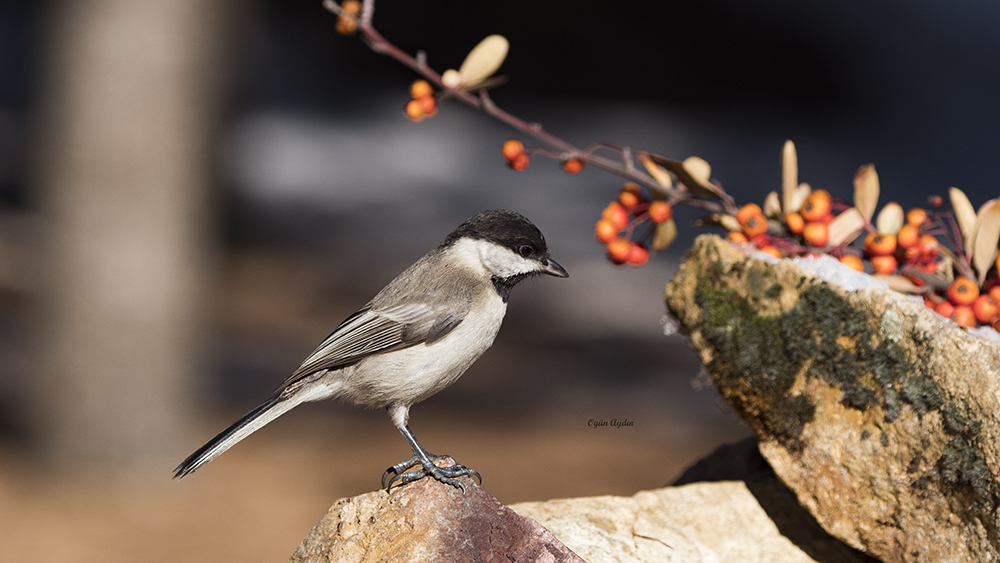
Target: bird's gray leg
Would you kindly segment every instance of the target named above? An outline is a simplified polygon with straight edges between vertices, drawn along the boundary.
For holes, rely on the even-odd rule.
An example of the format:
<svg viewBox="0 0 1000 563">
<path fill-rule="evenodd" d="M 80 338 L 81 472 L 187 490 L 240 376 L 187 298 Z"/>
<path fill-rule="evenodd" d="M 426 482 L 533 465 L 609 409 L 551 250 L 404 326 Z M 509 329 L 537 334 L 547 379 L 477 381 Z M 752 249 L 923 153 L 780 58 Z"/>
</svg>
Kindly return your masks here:
<svg viewBox="0 0 1000 563">
<path fill-rule="evenodd" d="M 458 464 L 443 468 L 436 465 L 434 461 L 450 457 L 446 455 L 435 455 L 428 452 L 421 446 L 407 426 L 403 425 L 398 428 L 409 444 L 414 454 L 410 459 L 394 465 L 385 471 L 382 478 L 382 484 L 388 491 L 395 483 L 404 484 L 418 480 L 427 476 L 431 476 L 441 482 L 457 487 L 465 493 L 465 485 L 453 478 L 460 476 L 474 476 L 481 484 L 482 480 L 478 472 Z M 407 471 L 417 464 L 421 464 L 421 470 Z M 386 478 L 392 475 L 387 482 Z"/>
</svg>

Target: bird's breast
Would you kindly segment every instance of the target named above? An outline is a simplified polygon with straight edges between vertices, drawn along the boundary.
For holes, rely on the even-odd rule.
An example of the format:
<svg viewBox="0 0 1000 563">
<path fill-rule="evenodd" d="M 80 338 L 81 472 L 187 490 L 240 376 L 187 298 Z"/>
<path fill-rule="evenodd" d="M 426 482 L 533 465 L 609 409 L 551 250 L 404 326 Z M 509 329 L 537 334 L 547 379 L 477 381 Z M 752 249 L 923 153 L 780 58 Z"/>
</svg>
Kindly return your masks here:
<svg viewBox="0 0 1000 563">
<path fill-rule="evenodd" d="M 354 371 L 346 380 L 345 398 L 357 404 L 378 408 L 394 404 L 413 404 L 427 398 L 454 383 L 492 344 L 501 326 L 507 306 L 494 292 L 487 297 L 489 307 L 474 307 L 456 328 L 442 338 L 430 344 L 421 344 L 389 353 L 376 355 L 363 360 L 356 365 Z"/>
</svg>

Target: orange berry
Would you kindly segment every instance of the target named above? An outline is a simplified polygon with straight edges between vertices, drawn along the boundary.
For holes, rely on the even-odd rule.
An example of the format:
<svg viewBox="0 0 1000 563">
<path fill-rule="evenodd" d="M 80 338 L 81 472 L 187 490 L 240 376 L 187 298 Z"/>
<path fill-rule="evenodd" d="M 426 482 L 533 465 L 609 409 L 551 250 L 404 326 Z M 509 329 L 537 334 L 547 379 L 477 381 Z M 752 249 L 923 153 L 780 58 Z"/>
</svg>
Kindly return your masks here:
<svg viewBox="0 0 1000 563">
<path fill-rule="evenodd" d="M 1000 303 L 1000 285 L 995 285 L 989 289 L 987 294 L 994 299 L 997 303 Z"/>
<path fill-rule="evenodd" d="M 341 4 L 341 8 L 347 13 L 356 16 L 360 13 L 361 7 L 361 2 L 357 0 L 344 0 Z"/>
<path fill-rule="evenodd" d="M 937 258 L 939 251 L 939 241 L 933 236 L 925 234 L 920 237 L 920 241 L 918 245 L 920 255 L 919 258 L 924 261 L 931 261 Z"/>
<path fill-rule="evenodd" d="M 414 100 L 419 104 L 425 117 L 430 117 L 436 114 L 437 108 L 436 99 L 432 96 L 427 96 L 425 97 L 421 97 Z"/>
<path fill-rule="evenodd" d="M 609 203 L 602 213 L 602 218 L 609 220 L 616 229 L 617 232 L 627 227 L 629 215 L 625 207 L 615 200 L 614 202 Z"/>
<path fill-rule="evenodd" d="M 914 225 L 918 227 L 922 226 L 928 223 L 928 215 L 925 209 L 919 208 L 911 208 L 906 215 L 906 220 L 907 224 Z"/>
<path fill-rule="evenodd" d="M 405 107 L 405 113 L 411 120 L 420 121 L 426 116 L 422 105 L 419 100 L 413 99 L 408 102 Z"/>
<path fill-rule="evenodd" d="M 989 294 L 982 294 L 972 303 L 972 309 L 977 320 L 981 323 L 990 323 L 997 318 L 999 312 L 997 303 Z"/>
<path fill-rule="evenodd" d="M 639 244 L 633 243 L 629 251 L 626 261 L 629 264 L 637 266 L 641 266 L 647 263 L 649 259 L 649 251 Z"/>
<path fill-rule="evenodd" d="M 908 223 L 902 227 L 896 236 L 896 243 L 899 248 L 906 249 L 912 248 L 918 245 L 920 241 L 920 228 L 918 224 Z"/>
<path fill-rule="evenodd" d="M 803 232 L 803 239 L 808 245 L 816 247 L 822 247 L 827 244 L 829 237 L 829 231 L 826 223 L 818 222 L 810 222 L 805 225 Z"/>
<path fill-rule="evenodd" d="M 776 247 L 772 245 L 766 245 L 759 247 L 759 250 L 780 259 L 784 258 L 782 251 Z"/>
<path fill-rule="evenodd" d="M 897 240 L 895 235 L 872 232 L 865 239 L 864 244 L 866 252 L 870 255 L 879 256 L 892 254 L 896 250 Z"/>
<path fill-rule="evenodd" d="M 872 256 L 870 259 L 875 274 L 892 274 L 898 268 L 898 263 L 895 257 L 891 255 Z"/>
<path fill-rule="evenodd" d="M 960 305 L 971 305 L 979 297 L 980 293 L 979 289 L 975 282 L 964 276 L 956 278 L 947 291 L 947 296 L 950 301 L 957 306 Z"/>
<path fill-rule="evenodd" d="M 747 237 L 743 232 L 739 231 L 730 231 L 726 238 L 732 242 L 744 243 L 748 243 L 750 241 Z"/>
<path fill-rule="evenodd" d="M 960 326 L 971 328 L 977 326 L 977 320 L 972 308 L 967 305 L 960 305 L 955 307 L 949 318 L 955 322 Z"/>
<path fill-rule="evenodd" d="M 619 230 L 615 226 L 610 220 L 602 218 L 595 224 L 595 232 L 597 239 L 601 242 L 606 244 L 617 238 Z"/>
<path fill-rule="evenodd" d="M 627 261 L 631 252 L 632 242 L 623 238 L 616 238 L 607 244 L 607 249 L 610 259 L 617 264 L 622 264 Z"/>
<path fill-rule="evenodd" d="M 656 223 L 662 223 L 672 218 L 673 213 L 671 205 L 665 201 L 657 200 L 650 204 L 647 212 L 651 220 Z"/>
<path fill-rule="evenodd" d="M 761 207 L 754 203 L 748 203 L 740 208 L 737 212 L 735 216 L 740 225 L 745 225 L 746 221 L 751 217 L 762 213 Z"/>
<path fill-rule="evenodd" d="M 522 153 L 516 157 L 508 163 L 510 168 L 516 171 L 520 171 L 524 169 L 528 166 L 530 162 L 530 158 L 526 153 Z"/>
<path fill-rule="evenodd" d="M 797 235 L 802 234 L 805 227 L 805 222 L 802 216 L 797 212 L 790 212 L 785 215 L 785 222 L 790 232 Z"/>
<path fill-rule="evenodd" d="M 864 272 L 864 265 L 863 260 L 859 257 L 855 255 L 850 254 L 846 254 L 839 259 L 841 263 L 852 269 L 860 272 Z"/>
<path fill-rule="evenodd" d="M 822 220 L 831 214 L 832 198 L 830 194 L 825 190 L 813 190 L 803 203 L 800 213 L 806 222 L 814 222 Z"/>
<path fill-rule="evenodd" d="M 420 79 L 413 81 L 410 87 L 410 91 L 411 95 L 414 99 L 418 99 L 433 96 L 433 88 L 427 81 Z"/>
<path fill-rule="evenodd" d="M 942 316 L 947 318 L 951 316 L 955 309 L 955 306 L 948 301 L 943 301 L 935 306 L 935 311 Z"/>
<path fill-rule="evenodd" d="M 523 142 L 516 138 L 512 138 L 504 141 L 502 148 L 502 153 L 505 159 L 511 162 L 520 155 L 524 154 L 525 148 Z"/>
<path fill-rule="evenodd" d="M 562 161 L 562 166 L 567 173 L 575 175 L 581 171 L 584 166 L 584 162 L 577 158 L 573 158 Z"/>
<path fill-rule="evenodd" d="M 357 23 L 355 19 L 349 17 L 339 16 L 335 24 L 335 30 L 339 33 L 346 36 L 354 34 L 357 29 Z"/>
<path fill-rule="evenodd" d="M 619 193 L 618 201 L 628 209 L 631 209 L 645 200 L 640 187 L 636 183 L 629 182 L 624 184 Z"/>
<path fill-rule="evenodd" d="M 750 216 L 742 223 L 743 231 L 749 239 L 759 235 L 766 233 L 768 224 L 766 217 L 759 211 L 758 212 Z"/>
</svg>

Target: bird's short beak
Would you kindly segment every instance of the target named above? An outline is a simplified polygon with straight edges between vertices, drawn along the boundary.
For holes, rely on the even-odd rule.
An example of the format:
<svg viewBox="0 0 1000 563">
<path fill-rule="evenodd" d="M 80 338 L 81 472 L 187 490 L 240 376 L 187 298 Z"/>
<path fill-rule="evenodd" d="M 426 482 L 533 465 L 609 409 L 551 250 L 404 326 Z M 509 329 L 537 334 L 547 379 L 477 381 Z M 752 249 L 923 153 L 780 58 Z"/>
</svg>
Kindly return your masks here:
<svg viewBox="0 0 1000 563">
<path fill-rule="evenodd" d="M 565 269 L 556 262 L 550 258 L 547 258 L 543 264 L 541 272 L 552 276 L 565 278 L 569 276 Z"/>
</svg>

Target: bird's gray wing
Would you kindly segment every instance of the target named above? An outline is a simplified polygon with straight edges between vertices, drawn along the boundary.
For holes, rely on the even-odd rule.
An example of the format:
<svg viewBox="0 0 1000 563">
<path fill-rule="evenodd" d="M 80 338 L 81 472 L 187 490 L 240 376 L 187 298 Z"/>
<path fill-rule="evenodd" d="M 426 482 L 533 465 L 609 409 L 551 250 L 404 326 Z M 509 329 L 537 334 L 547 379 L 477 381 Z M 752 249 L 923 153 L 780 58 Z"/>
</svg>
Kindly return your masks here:
<svg viewBox="0 0 1000 563">
<path fill-rule="evenodd" d="M 446 335 L 461 323 L 468 309 L 446 309 L 432 306 L 426 303 L 410 303 L 375 309 L 367 306 L 349 317 L 337 327 L 281 386 L 286 387 L 310 374 L 327 369 L 338 369 L 358 362 L 367 356 L 434 342 Z"/>
</svg>

